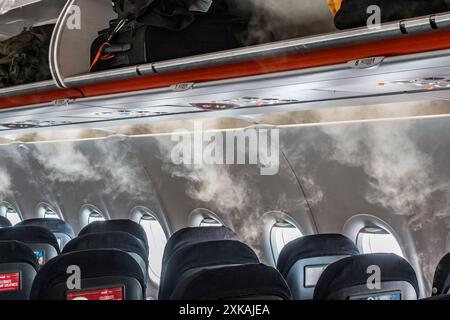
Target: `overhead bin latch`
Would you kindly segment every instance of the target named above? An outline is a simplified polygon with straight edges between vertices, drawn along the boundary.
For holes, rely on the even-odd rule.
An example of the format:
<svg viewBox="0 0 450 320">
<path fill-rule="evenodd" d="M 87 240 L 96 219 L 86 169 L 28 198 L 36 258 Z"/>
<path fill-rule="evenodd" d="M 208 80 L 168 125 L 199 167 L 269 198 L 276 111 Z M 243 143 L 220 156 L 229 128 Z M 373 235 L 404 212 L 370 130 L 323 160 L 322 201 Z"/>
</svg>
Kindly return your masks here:
<svg viewBox="0 0 450 320">
<path fill-rule="evenodd" d="M 368 57 L 370 58 L 365 58 L 354 60 L 347 62 L 347 66 L 348 65 L 353 69 L 373 69 L 379 67 L 383 62 L 385 58 L 386 57 Z"/>
<path fill-rule="evenodd" d="M 188 83 L 181 83 L 175 84 L 170 86 L 170 89 L 175 92 L 182 92 L 190 90 L 194 88 L 195 83 L 190 82 Z"/>
<path fill-rule="evenodd" d="M 53 102 L 52 102 L 54 106 L 68 106 L 72 101 L 73 103 L 74 99 L 56 99 L 58 100 L 53 100 Z"/>
</svg>

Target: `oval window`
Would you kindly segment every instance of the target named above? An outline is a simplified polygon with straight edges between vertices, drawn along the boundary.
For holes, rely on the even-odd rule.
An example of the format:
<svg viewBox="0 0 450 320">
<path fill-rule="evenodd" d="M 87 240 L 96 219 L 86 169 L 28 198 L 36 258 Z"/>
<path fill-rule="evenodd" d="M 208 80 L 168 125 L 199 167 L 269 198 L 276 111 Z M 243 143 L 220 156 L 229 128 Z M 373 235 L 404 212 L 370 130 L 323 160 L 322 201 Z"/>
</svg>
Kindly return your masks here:
<svg viewBox="0 0 450 320">
<path fill-rule="evenodd" d="M 282 221 L 278 221 L 274 223 L 270 230 L 270 239 L 274 261 L 277 261 L 280 253 L 284 246 L 293 240 L 303 236 L 303 233 L 292 223 L 283 219 Z"/>
<path fill-rule="evenodd" d="M 365 227 L 359 231 L 356 241 L 358 247 L 361 252 L 365 254 L 372 253 L 393 253 L 398 255 L 404 257 L 403 251 L 398 241 L 394 235 L 386 229 L 376 226 L 372 226 L 368 227 Z"/>
<path fill-rule="evenodd" d="M 139 207 L 132 210 L 132 216 L 144 229 L 146 233 L 148 241 L 150 255 L 149 258 L 149 274 L 150 278 L 154 283 L 159 284 L 161 272 L 163 255 L 165 246 L 167 242 L 167 238 L 163 228 L 156 216 L 153 212 L 146 208 Z"/>
<path fill-rule="evenodd" d="M 4 201 L 0 203 L 0 215 L 6 218 L 10 221 L 12 225 L 14 225 L 22 221 L 21 215 L 20 214 L 16 207 L 9 203 L 9 202 Z"/>
</svg>

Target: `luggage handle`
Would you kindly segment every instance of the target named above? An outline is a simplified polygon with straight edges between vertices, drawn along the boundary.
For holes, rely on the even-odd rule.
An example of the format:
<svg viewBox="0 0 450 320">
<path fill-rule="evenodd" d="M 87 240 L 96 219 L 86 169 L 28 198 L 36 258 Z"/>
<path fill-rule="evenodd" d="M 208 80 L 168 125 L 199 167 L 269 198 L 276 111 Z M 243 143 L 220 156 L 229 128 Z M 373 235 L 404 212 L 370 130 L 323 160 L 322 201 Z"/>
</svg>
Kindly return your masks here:
<svg viewBox="0 0 450 320">
<path fill-rule="evenodd" d="M 103 43 L 100 47 L 95 57 L 90 66 L 89 71 L 90 72 L 91 72 L 99 60 L 106 60 L 114 58 L 114 55 L 110 53 L 104 53 L 104 50 L 110 47 L 112 47 L 111 46 L 110 42 L 119 31 L 127 24 L 128 20 L 129 19 L 122 19 L 117 25 L 109 36 L 106 42 Z"/>
<path fill-rule="evenodd" d="M 119 44 L 111 45 L 107 47 L 104 48 L 103 53 L 108 55 L 109 54 L 122 53 L 131 50 L 131 46 L 132 47 L 130 43 L 126 43 L 128 44 Z"/>
</svg>

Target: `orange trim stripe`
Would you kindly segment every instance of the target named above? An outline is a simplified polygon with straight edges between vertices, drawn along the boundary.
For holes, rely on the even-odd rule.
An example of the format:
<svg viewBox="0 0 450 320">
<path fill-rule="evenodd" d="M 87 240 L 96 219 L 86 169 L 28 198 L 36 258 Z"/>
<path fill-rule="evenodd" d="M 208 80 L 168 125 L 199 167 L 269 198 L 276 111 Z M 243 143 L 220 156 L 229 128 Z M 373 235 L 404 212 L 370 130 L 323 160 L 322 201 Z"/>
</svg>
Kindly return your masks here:
<svg viewBox="0 0 450 320">
<path fill-rule="evenodd" d="M 375 41 L 364 44 L 358 44 L 325 49 L 316 51 L 273 58 L 249 61 L 225 65 L 173 73 L 145 76 L 130 79 L 94 84 L 77 88 L 87 97 L 128 92 L 165 87 L 174 84 L 188 82 L 203 82 L 258 75 L 262 74 L 302 69 L 344 63 L 356 59 L 378 56 L 389 57 L 445 49 L 450 48 L 450 30 L 444 30 L 418 35 L 407 35 L 388 40 Z M 79 92 L 68 89 L 32 94 L 16 97 L 0 98 L 0 108 L 27 105 L 48 102 L 56 99 L 77 98 L 81 96 Z"/>
</svg>

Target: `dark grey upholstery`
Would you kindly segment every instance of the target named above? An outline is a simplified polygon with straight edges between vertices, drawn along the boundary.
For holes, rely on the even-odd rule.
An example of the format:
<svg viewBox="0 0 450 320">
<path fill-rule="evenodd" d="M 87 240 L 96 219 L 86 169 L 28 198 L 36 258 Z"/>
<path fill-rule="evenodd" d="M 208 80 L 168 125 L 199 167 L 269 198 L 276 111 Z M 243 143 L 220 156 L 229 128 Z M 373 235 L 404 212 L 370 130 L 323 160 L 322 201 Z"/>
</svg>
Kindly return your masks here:
<svg viewBox="0 0 450 320">
<path fill-rule="evenodd" d="M 290 242 L 283 248 L 279 256 L 277 267 L 280 272 L 287 282 L 292 292 L 292 296 L 294 300 L 309 300 L 313 298 L 315 284 L 326 266 L 348 256 L 359 254 L 359 250 L 352 240 L 340 234 L 320 234 L 301 237 Z"/>
<path fill-rule="evenodd" d="M 217 268 L 206 268 L 182 278 L 174 290 L 170 297 L 171 300 L 246 300 L 250 299 L 265 300 L 290 300 L 291 296 L 290 291 L 284 279 L 276 269 L 260 264 L 246 264 L 244 265 L 219 267 Z"/>
<path fill-rule="evenodd" d="M 15 227 L 4 228 L 0 229 L 0 240 L 14 240 L 22 242 L 31 248 L 36 255 L 41 257 L 40 262 L 45 263 L 56 256 L 60 253 L 59 245 L 57 240 L 53 233 L 45 228 L 36 226 L 13 226 Z"/>
<path fill-rule="evenodd" d="M 128 253 L 117 249 L 101 249 L 99 250 L 89 250 L 66 253 L 58 256 L 47 263 L 38 273 L 33 284 L 30 296 L 32 300 L 71 300 L 75 298 L 86 300 L 100 300 L 99 296 L 113 298 L 116 300 L 140 300 L 144 299 L 146 286 L 145 279 L 140 266 Z M 81 273 L 81 289 L 68 289 L 67 284 L 68 277 L 71 275 L 67 273 L 68 266 L 79 266 Z M 121 299 L 117 299 L 120 295 Z"/>
<path fill-rule="evenodd" d="M 36 226 L 45 228 L 50 231 L 54 234 L 58 242 L 61 251 L 69 241 L 75 237 L 75 234 L 73 229 L 68 223 L 64 221 L 59 219 L 43 218 L 34 218 L 32 219 L 28 219 L 20 222 L 15 226 Z"/>
<path fill-rule="evenodd" d="M 6 217 L 0 216 L 0 228 L 11 227 L 12 225 L 10 221 Z"/>
<path fill-rule="evenodd" d="M 27 245 L 17 241 L 0 241 L 0 300 L 28 300 L 32 284 L 38 269 L 34 253 Z"/>
<path fill-rule="evenodd" d="M 328 266 L 323 272 L 315 288 L 314 295 L 314 300 L 414 300 L 418 299 L 420 295 L 418 281 L 414 270 L 406 260 L 394 254 L 381 253 L 350 256 L 340 260 Z"/>
<path fill-rule="evenodd" d="M 180 279 L 188 273 L 192 273 L 200 270 L 206 268 L 221 266 L 231 265 L 252 264 L 259 263 L 259 259 L 251 248 L 244 244 L 238 241 L 226 240 L 214 241 L 198 243 L 185 246 L 173 253 L 167 262 L 165 275 L 161 279 L 159 295 L 160 300 L 169 299 L 173 291 Z"/>
<path fill-rule="evenodd" d="M 91 223 L 86 226 L 79 232 L 79 237 L 86 234 L 97 233 L 114 231 L 127 232 L 131 234 L 141 241 L 146 249 L 148 255 L 149 251 L 149 248 L 147 236 L 145 231 L 140 224 L 128 219 L 116 219 L 118 220 L 96 221 Z"/>
</svg>

